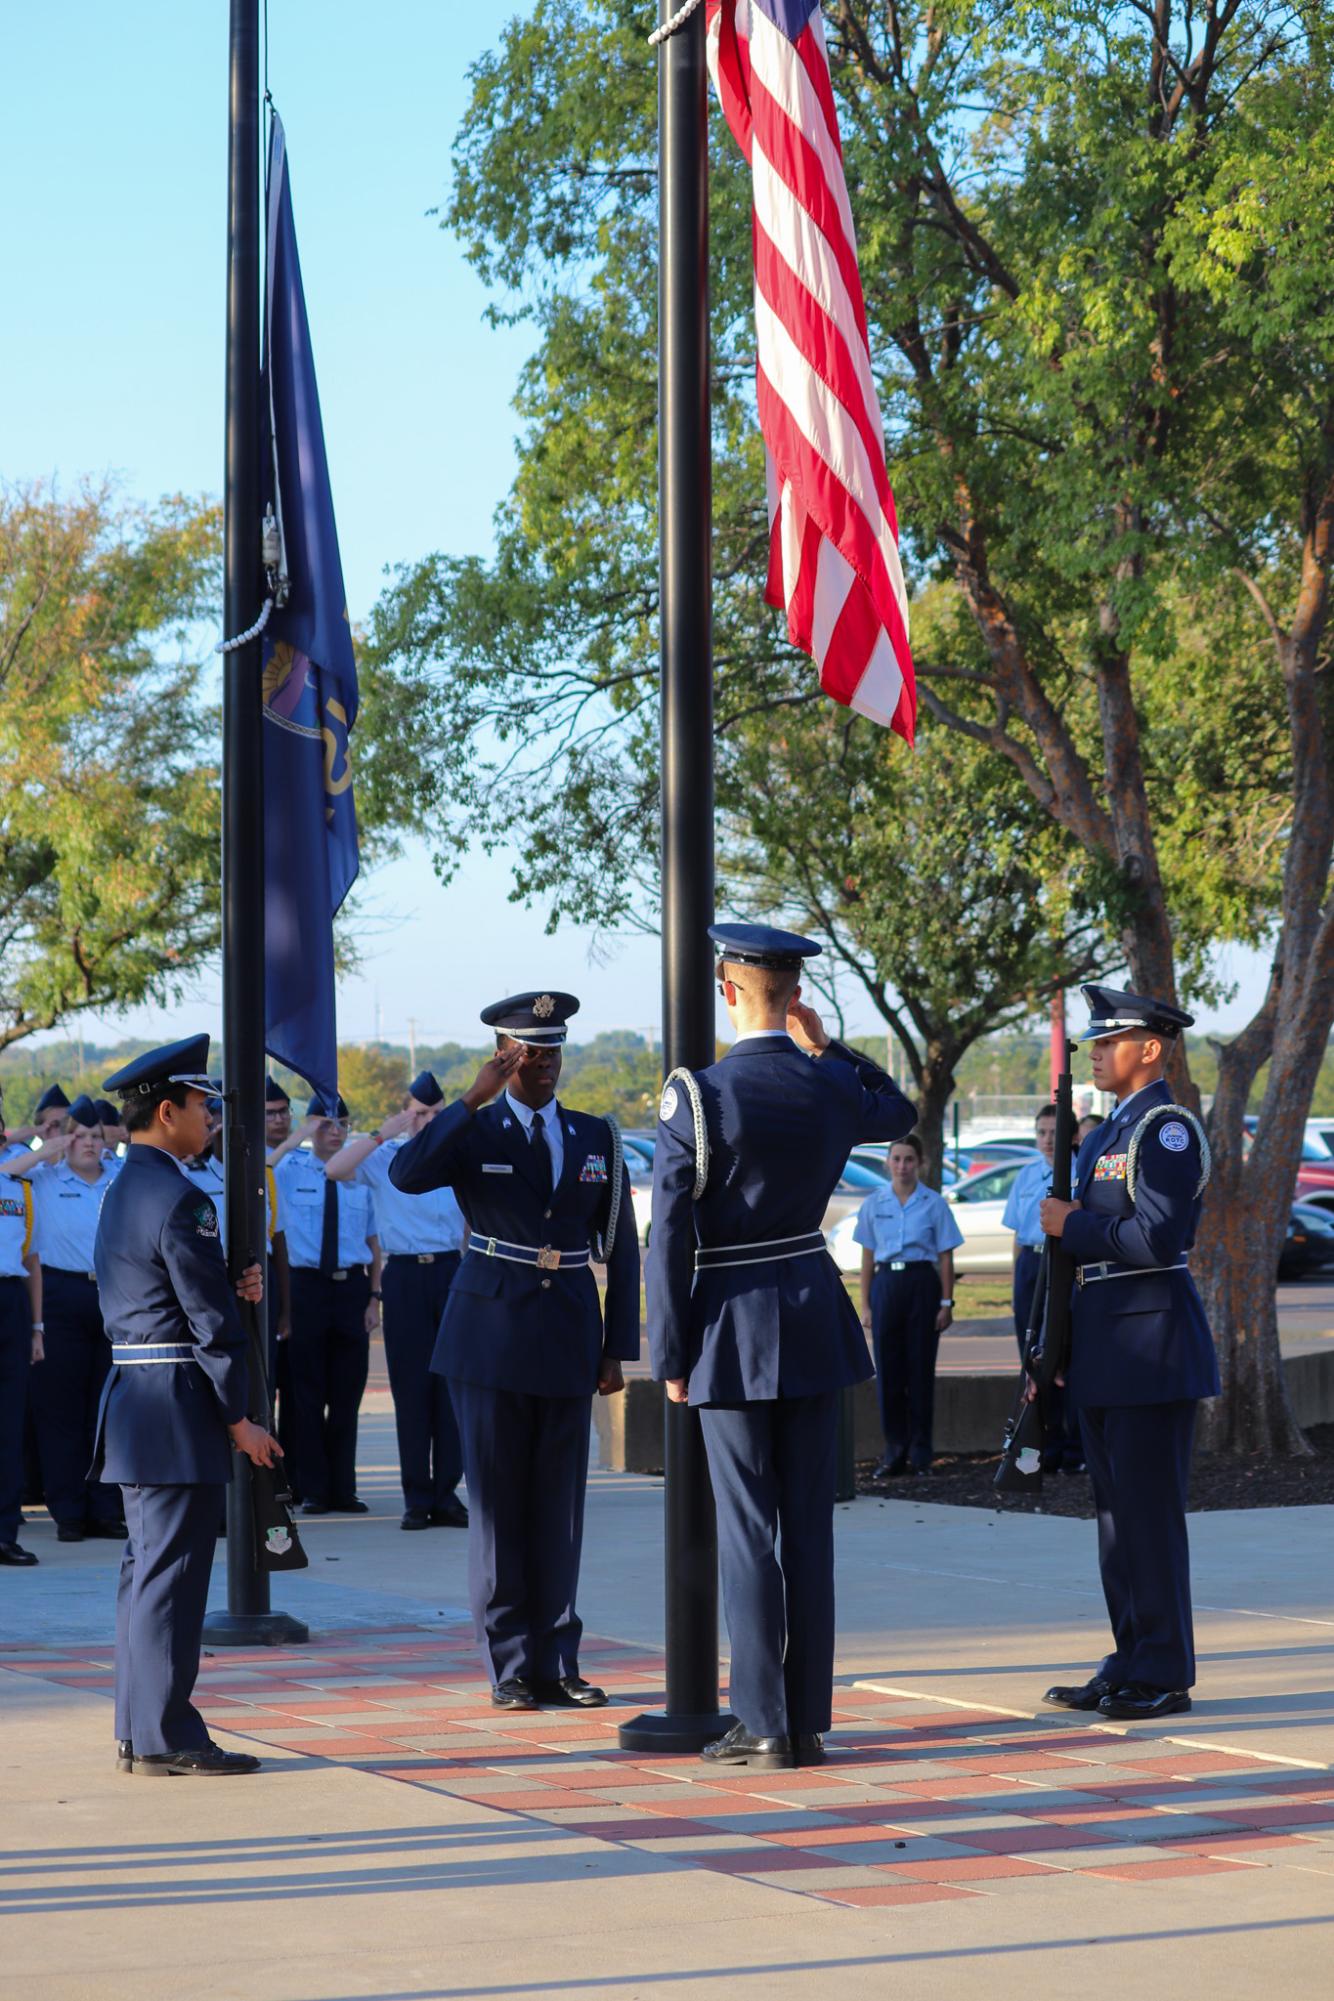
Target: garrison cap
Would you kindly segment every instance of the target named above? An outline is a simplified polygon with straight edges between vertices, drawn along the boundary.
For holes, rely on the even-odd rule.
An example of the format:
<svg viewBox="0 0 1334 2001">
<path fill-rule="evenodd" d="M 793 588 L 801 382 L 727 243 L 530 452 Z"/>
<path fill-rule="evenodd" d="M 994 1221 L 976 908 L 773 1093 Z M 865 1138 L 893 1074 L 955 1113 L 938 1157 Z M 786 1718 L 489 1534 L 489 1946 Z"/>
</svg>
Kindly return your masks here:
<svg viewBox="0 0 1334 2001">
<path fill-rule="evenodd" d="M 209 1037 L 205 1034 L 183 1039 L 148 1052 L 132 1060 L 104 1082 L 104 1090 L 118 1094 L 124 1099 L 145 1096 L 168 1085 L 183 1084 L 212 1096 L 221 1092 L 221 1084 L 207 1073 Z"/>
<path fill-rule="evenodd" d="M 1182 1029 L 1193 1025 L 1195 1017 L 1171 1004 L 1158 1001 L 1150 997 L 1104 986 L 1085 984 L 1080 988 L 1090 1012 L 1090 1021 L 1078 1039 L 1078 1043 L 1090 1043 L 1134 1029 L 1176 1037 Z"/>
<path fill-rule="evenodd" d="M 69 1107 L 67 1117 L 82 1128 L 90 1129 L 102 1123 L 102 1114 L 99 1106 L 88 1094 L 80 1094 Z"/>
<path fill-rule="evenodd" d="M 341 1095 L 336 1095 L 332 1102 L 320 1093 L 316 1092 L 310 1097 L 306 1110 L 307 1118 L 349 1120 L 350 1114 L 345 1101 Z"/>
<path fill-rule="evenodd" d="M 291 1101 L 289 1095 L 270 1073 L 266 1076 L 265 1089 L 265 1105 L 289 1105 Z"/>
<path fill-rule="evenodd" d="M 68 1110 L 71 1102 L 58 1083 L 52 1083 L 39 1098 L 36 1107 L 37 1117 L 53 1109 Z"/>
<path fill-rule="evenodd" d="M 806 959 L 820 954 L 823 948 L 819 943 L 800 935 L 769 926 L 747 923 L 710 925 L 709 936 L 717 947 L 721 958 L 732 963 L 757 966 L 774 970 L 800 970 Z"/>
<path fill-rule="evenodd" d="M 513 1039 L 534 1047 L 560 1046 L 566 1039 L 568 1018 L 579 1011 L 580 1001 L 569 993 L 548 990 L 522 993 L 490 1005 L 481 1012 L 480 1021 Z"/>
<path fill-rule="evenodd" d="M 418 1103 L 427 1107 L 433 1107 L 443 1102 L 443 1093 L 437 1079 L 429 1069 L 423 1069 L 412 1082 L 409 1088 L 409 1095 Z"/>
<path fill-rule="evenodd" d="M 121 1109 L 106 1099 L 98 1099 L 94 1101 L 100 1121 L 104 1124 L 120 1124 Z"/>
</svg>

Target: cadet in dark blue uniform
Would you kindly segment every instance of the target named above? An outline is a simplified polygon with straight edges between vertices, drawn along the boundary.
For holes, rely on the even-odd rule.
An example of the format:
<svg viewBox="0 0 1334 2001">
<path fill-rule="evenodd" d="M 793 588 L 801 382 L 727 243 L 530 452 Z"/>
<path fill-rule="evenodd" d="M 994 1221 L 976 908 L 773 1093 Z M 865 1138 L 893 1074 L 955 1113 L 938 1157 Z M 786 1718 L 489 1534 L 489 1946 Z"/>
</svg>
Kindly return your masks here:
<svg viewBox="0 0 1334 2001">
<path fill-rule="evenodd" d="M 246 1338 L 226 1272 L 214 1203 L 185 1179 L 179 1164 L 203 1151 L 208 1133 L 206 1098 L 220 1088 L 205 1075 L 209 1038 L 201 1035 L 140 1056 L 105 1083 L 123 1099 L 130 1142 L 122 1171 L 106 1195 L 94 1255 L 112 1360 L 98 1421 L 94 1475 L 120 1483 L 129 1535 L 119 1578 L 116 1623 L 116 1730 L 120 1767 L 145 1775 L 227 1775 L 256 1770 L 259 1760 L 215 1747 L 192 1700 L 216 1533 L 231 1469 L 231 1443 L 258 1464 L 271 1465 L 280 1452 L 276 1440 L 246 1417 L 248 1382 Z M 250 1299 L 262 1296 L 261 1271 L 254 1265 L 238 1287 Z"/>
<path fill-rule="evenodd" d="M 567 993 L 516 995 L 483 1010 L 482 1021 L 497 1031 L 497 1052 L 462 1096 L 395 1153 L 390 1182 L 409 1195 L 452 1186 L 472 1235 L 448 1298 L 431 1367 L 448 1379 L 461 1434 L 469 1498 L 470 1605 L 498 1707 L 528 1709 L 548 1703 L 597 1706 L 607 1698 L 577 1672 L 581 1625 L 576 1608 L 593 1392 L 610 1395 L 624 1388 L 621 1364 L 639 1351 L 639 1259 L 628 1178 L 622 1174 L 618 1131 L 609 1120 L 571 1111 L 555 1099 L 567 1022 L 580 1003 Z M 603 1303 L 589 1263 L 605 1257 L 607 1280 Z"/>
<path fill-rule="evenodd" d="M 652 1368 L 673 1401 L 698 1405 L 717 1507 L 722 1584 L 732 1655 L 729 1698 L 739 1723 L 703 1754 L 706 1761 L 775 1767 L 819 1760 L 831 1716 L 834 1639 L 833 1532 L 838 1392 L 873 1373 L 861 1326 L 823 1239 L 822 1216 L 854 1143 L 901 1138 L 914 1124 L 915 1109 L 881 1070 L 826 1035 L 817 1014 L 799 1002 L 801 962 L 822 949 L 806 938 L 756 925 L 719 925 L 710 930 L 721 955 L 717 974 L 738 1041 L 722 1060 L 694 1074 L 675 1072 L 663 1092 L 655 1155 L 648 1300 Z"/>
<path fill-rule="evenodd" d="M 1042 1203 L 1041 1226 L 1078 1259 L 1069 1394 L 1077 1408 L 1097 1512 L 1099 1561 L 1115 1646 L 1087 1685 L 1049 1689 L 1048 1702 L 1118 1718 L 1147 1719 L 1188 1710 L 1195 1673 L 1186 1514 L 1187 1487 L 1197 1401 L 1220 1392 L 1213 1340 L 1188 1267 L 1209 1171 L 1208 1142 L 1194 1114 L 1173 1104 L 1163 1073 L 1167 1049 L 1193 1018 L 1172 1005 L 1101 986 L 1083 987 L 1092 1018 L 1082 1040 L 1091 1044 L 1094 1083 L 1117 1097 L 1116 1109 L 1082 1144 L 1076 1162 L 1073 1205 L 1049 1197 Z"/>
<path fill-rule="evenodd" d="M 459 1267 L 467 1229 L 454 1191 L 445 1187 L 424 1195 L 405 1195 L 393 1185 L 389 1172 L 398 1151 L 442 1110 L 443 1095 L 434 1074 L 424 1070 L 414 1079 L 404 1106 L 384 1120 L 376 1133 L 354 1135 L 325 1165 L 329 1181 L 353 1180 L 371 1190 L 383 1259 L 384 1343 L 394 1408 L 404 1506 L 401 1527 L 412 1532 L 434 1526 L 468 1527 L 468 1512 L 455 1491 L 463 1472 L 462 1449 L 447 1380 L 431 1371 L 431 1357 L 451 1285 Z"/>
<path fill-rule="evenodd" d="M 0 1179 L 0 1566 L 27 1567 L 37 1564 L 37 1556 L 20 1545 L 24 1433 L 30 1373 L 42 1355 L 42 1305 L 40 1261 L 33 1249 L 34 1213 L 32 1190 L 24 1180 L 12 1178 Z M 0 1096 L 0 1162 L 26 1155 L 29 1149 L 7 1139 Z"/>
</svg>

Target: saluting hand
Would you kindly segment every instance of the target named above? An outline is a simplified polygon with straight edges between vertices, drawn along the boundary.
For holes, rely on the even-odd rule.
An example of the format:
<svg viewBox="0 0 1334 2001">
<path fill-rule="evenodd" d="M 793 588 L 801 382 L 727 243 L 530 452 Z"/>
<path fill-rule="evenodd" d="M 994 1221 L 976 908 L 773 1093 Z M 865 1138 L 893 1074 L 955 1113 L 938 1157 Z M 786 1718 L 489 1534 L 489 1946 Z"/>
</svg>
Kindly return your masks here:
<svg viewBox="0 0 1334 2001">
<path fill-rule="evenodd" d="M 817 1012 L 794 996 L 787 1006 L 786 1025 L 788 1032 L 801 1048 L 809 1054 L 817 1054 L 828 1046 L 830 1039 Z"/>
<path fill-rule="evenodd" d="M 388 1115 L 382 1122 L 378 1129 L 378 1137 L 381 1142 L 387 1141 L 404 1132 L 415 1129 L 418 1123 L 415 1111 L 408 1107 Z"/>
<path fill-rule="evenodd" d="M 475 1111 L 499 1096 L 522 1062 L 524 1046 L 516 1042 L 508 1044 L 483 1064 L 473 1083 L 463 1095 L 463 1102 L 470 1111 Z"/>
</svg>

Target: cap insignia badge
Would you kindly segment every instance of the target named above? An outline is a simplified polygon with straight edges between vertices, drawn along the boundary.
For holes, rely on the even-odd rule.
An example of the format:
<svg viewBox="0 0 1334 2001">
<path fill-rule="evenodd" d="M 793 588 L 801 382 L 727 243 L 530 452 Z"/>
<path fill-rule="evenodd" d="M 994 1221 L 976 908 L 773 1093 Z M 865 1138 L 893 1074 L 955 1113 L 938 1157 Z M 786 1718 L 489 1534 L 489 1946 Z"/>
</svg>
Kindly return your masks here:
<svg viewBox="0 0 1334 2001">
<path fill-rule="evenodd" d="M 553 1014 L 555 1006 L 554 998 L 549 994 L 541 994 L 533 1003 L 532 1010 L 534 1015 L 540 1020 L 546 1020 Z"/>
</svg>

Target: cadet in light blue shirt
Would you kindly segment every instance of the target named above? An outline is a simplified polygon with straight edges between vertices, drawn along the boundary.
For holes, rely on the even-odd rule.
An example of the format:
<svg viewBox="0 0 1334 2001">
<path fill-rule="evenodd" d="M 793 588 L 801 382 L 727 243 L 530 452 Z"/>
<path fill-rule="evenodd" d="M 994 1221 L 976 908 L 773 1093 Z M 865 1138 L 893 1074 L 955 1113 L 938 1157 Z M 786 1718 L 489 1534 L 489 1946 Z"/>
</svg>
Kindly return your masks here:
<svg viewBox="0 0 1334 2001">
<path fill-rule="evenodd" d="M 890 1183 L 868 1195 L 858 1215 L 853 1238 L 863 1246 L 861 1289 L 863 1321 L 872 1333 L 885 1450 L 877 1473 L 887 1477 L 908 1471 L 926 1473 L 931 1467 L 935 1362 L 940 1336 L 952 1319 L 953 1251 L 964 1239 L 950 1206 L 938 1192 L 920 1184 L 922 1144 L 912 1132 L 889 1148 Z"/>
<path fill-rule="evenodd" d="M 291 1332 L 286 1347 L 293 1410 L 295 1475 L 306 1513 L 367 1512 L 354 1490 L 357 1414 L 369 1371 L 369 1338 L 379 1323 L 381 1250 L 371 1189 L 326 1177 L 326 1163 L 341 1150 L 348 1132 L 348 1110 L 340 1096 L 329 1106 L 317 1095 L 310 1100 L 305 1123 L 271 1155 L 290 1268 Z"/>
<path fill-rule="evenodd" d="M 1055 1147 L 1056 1107 L 1048 1104 L 1037 1113 L 1034 1126 L 1039 1155 L 1022 1167 L 1010 1190 L 1002 1217 L 1002 1226 L 1014 1232 L 1012 1302 L 1016 1336 L 1022 1357 L 1033 1303 L 1043 1241 L 1039 1215 L 1040 1204 L 1051 1191 Z"/>
<path fill-rule="evenodd" d="M 447 1378 L 431 1373 L 430 1364 L 437 1333 L 467 1238 L 467 1225 L 452 1187 L 442 1187 L 418 1194 L 403 1193 L 390 1179 L 393 1162 L 412 1137 L 429 1125 L 443 1107 L 443 1094 L 435 1075 L 425 1070 L 415 1078 L 399 1110 L 390 1114 L 373 1134 L 355 1135 L 328 1163 L 329 1179 L 371 1188 L 384 1260 L 384 1341 L 394 1407 L 404 1505 L 401 1528 L 414 1531 L 436 1526 L 467 1527 L 468 1513 L 455 1491 L 463 1471 L 462 1450 Z"/>
<path fill-rule="evenodd" d="M 33 1250 L 33 1199 L 30 1187 L 18 1176 L 0 1180 L 0 1567 L 31 1567 L 39 1559 L 19 1544 L 23 1474 L 23 1440 L 31 1368 L 42 1354 L 40 1263 Z M 3 1111 L 0 1104 L 0 1161 L 29 1152 L 24 1146 L 6 1144 Z"/>
</svg>

